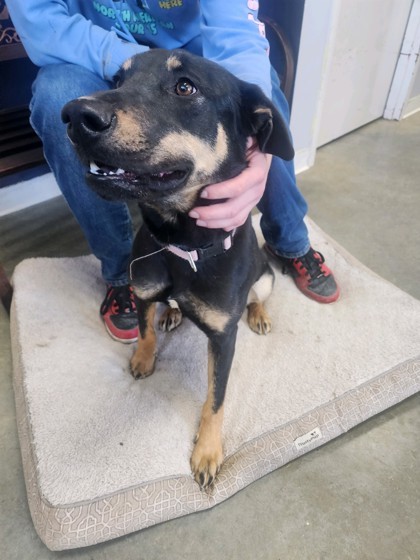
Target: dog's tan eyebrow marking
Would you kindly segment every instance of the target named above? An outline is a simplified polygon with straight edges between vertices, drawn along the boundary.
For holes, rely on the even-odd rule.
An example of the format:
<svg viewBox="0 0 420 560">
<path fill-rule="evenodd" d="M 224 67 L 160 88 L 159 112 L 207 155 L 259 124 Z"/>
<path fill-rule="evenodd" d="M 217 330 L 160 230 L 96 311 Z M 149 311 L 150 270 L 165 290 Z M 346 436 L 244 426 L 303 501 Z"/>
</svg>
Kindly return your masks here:
<svg viewBox="0 0 420 560">
<path fill-rule="evenodd" d="M 262 113 L 266 113 L 270 115 L 271 118 L 272 116 L 272 112 L 270 108 L 264 107 L 260 107 L 255 110 L 254 113 L 258 113 L 258 114 Z"/>
<path fill-rule="evenodd" d="M 177 56 L 173 55 L 172 55 L 167 59 L 166 64 L 167 70 L 169 71 L 173 70 L 182 66 L 182 63 Z"/>
<path fill-rule="evenodd" d="M 122 64 L 122 68 L 126 71 L 127 71 L 131 68 L 132 64 L 132 60 L 133 59 L 129 58 Z"/>
</svg>

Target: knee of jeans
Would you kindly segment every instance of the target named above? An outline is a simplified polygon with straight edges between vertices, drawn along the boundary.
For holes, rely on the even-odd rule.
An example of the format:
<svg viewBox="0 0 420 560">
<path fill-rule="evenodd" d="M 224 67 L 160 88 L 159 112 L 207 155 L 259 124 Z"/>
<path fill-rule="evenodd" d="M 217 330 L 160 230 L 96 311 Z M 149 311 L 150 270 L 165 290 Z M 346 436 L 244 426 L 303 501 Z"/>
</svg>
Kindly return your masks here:
<svg viewBox="0 0 420 560">
<path fill-rule="evenodd" d="M 64 63 L 60 64 L 53 64 L 42 67 L 39 71 L 32 87 L 32 97 L 30 105 L 31 115 L 31 124 L 42 139 L 44 129 L 61 124 L 61 111 L 64 105 L 69 101 L 83 95 L 87 95 L 95 91 L 109 88 L 109 84 L 93 73 L 83 67 L 73 64 Z"/>
</svg>

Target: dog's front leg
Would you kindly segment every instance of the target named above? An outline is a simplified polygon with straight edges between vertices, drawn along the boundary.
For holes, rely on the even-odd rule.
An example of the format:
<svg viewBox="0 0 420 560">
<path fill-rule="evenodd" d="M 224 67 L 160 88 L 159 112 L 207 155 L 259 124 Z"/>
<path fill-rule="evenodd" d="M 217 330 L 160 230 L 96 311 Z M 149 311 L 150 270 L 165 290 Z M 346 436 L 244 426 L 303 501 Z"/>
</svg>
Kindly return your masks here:
<svg viewBox="0 0 420 560">
<path fill-rule="evenodd" d="M 156 355 L 156 336 L 154 326 L 155 310 L 156 302 L 146 302 L 135 297 L 138 316 L 139 330 L 139 338 L 137 348 L 130 362 L 132 375 L 135 379 L 144 378 L 152 374 L 154 370 Z"/>
<path fill-rule="evenodd" d="M 222 429 L 225 393 L 234 353 L 237 330 L 236 324 L 229 332 L 221 334 L 220 333 L 209 336 L 208 353 L 208 394 L 202 410 L 199 428 L 195 441 L 195 446 L 191 458 L 191 465 L 193 476 L 202 489 L 206 489 L 210 487 L 219 471 L 223 460 Z"/>
</svg>

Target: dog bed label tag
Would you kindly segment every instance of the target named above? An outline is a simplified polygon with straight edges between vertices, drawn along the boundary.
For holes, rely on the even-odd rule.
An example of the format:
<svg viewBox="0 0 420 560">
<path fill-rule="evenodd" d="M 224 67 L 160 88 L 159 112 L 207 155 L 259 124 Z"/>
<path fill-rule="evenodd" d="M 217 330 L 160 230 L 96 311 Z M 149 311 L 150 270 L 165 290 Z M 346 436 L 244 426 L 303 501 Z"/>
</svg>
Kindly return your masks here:
<svg viewBox="0 0 420 560">
<path fill-rule="evenodd" d="M 317 440 L 322 438 L 322 431 L 317 427 L 309 432 L 295 439 L 294 442 L 295 447 L 299 450 L 307 447 Z"/>
</svg>

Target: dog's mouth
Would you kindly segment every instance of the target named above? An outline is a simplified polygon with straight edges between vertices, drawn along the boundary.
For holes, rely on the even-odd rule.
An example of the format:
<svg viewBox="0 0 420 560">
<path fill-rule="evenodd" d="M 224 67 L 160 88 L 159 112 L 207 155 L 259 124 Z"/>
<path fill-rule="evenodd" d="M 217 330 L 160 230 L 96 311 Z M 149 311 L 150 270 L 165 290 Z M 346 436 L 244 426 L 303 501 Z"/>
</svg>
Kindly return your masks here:
<svg viewBox="0 0 420 560">
<path fill-rule="evenodd" d="M 99 161 L 92 160 L 89 165 L 89 175 L 98 179 L 115 180 L 120 185 L 123 183 L 132 188 L 139 187 L 146 187 L 158 191 L 164 191 L 179 188 L 185 183 L 191 170 L 184 168 L 161 170 L 154 172 L 138 174 L 134 172 L 123 169 L 119 167 L 114 167 Z"/>
</svg>

